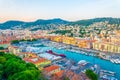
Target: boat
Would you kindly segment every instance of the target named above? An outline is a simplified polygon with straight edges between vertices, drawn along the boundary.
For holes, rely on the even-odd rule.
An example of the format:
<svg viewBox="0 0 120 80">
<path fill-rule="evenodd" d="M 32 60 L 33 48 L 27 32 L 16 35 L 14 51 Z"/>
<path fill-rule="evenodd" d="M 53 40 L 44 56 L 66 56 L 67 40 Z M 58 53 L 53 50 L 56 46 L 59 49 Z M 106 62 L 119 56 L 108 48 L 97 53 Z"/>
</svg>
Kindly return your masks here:
<svg viewBox="0 0 120 80">
<path fill-rule="evenodd" d="M 107 71 L 111 74 L 115 74 L 115 72 L 109 71 Z"/>
<path fill-rule="evenodd" d="M 63 54 L 59 54 L 59 56 L 64 57 L 65 57 L 67 56 Z"/>
<path fill-rule="evenodd" d="M 120 61 L 119 58 L 118 60 L 117 58 L 116 60 L 119 65 Z"/>
<path fill-rule="evenodd" d="M 115 72 L 110 71 L 106 70 L 102 70 L 100 71 L 104 73 L 103 74 L 114 76 L 115 74 Z"/>
<path fill-rule="evenodd" d="M 67 56 L 64 54 L 58 54 L 53 52 L 52 50 L 49 50 L 45 52 L 47 52 L 47 53 L 58 56 L 65 57 Z"/>
<path fill-rule="evenodd" d="M 113 59 L 109 60 L 113 63 L 114 63 Z"/>
<path fill-rule="evenodd" d="M 80 60 L 78 63 L 80 66 L 80 64 L 85 65 L 88 63 L 88 62 L 84 60 Z"/>
</svg>

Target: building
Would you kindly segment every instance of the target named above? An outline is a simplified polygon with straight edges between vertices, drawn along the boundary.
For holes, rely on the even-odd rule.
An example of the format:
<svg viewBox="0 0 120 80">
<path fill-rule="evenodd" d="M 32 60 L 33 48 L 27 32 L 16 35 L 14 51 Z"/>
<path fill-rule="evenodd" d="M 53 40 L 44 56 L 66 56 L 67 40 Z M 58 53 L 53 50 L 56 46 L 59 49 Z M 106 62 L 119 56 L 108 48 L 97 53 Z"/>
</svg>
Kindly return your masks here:
<svg viewBox="0 0 120 80">
<path fill-rule="evenodd" d="M 36 53 L 28 52 L 21 52 L 18 54 L 16 55 L 22 58 L 26 58 L 24 57 L 29 58 L 38 58 L 39 56 L 38 57 Z"/>
<path fill-rule="evenodd" d="M 76 45 L 76 39 L 73 37 L 68 37 L 64 36 L 63 39 L 63 41 L 62 42 L 66 44 Z"/>
<path fill-rule="evenodd" d="M 8 48 L 9 52 L 15 54 L 16 55 L 20 53 L 21 51 L 21 49 L 19 47 L 15 46 L 9 46 Z"/>
<path fill-rule="evenodd" d="M 93 49 L 102 51 L 106 52 L 119 53 L 120 53 L 120 46 L 116 44 L 114 44 L 107 42 L 94 42 L 93 45 Z"/>
<path fill-rule="evenodd" d="M 30 62 L 36 65 L 37 68 L 38 66 L 38 68 L 47 66 L 51 64 L 51 61 L 43 58 L 23 58 L 23 60 L 27 61 L 25 62 Z"/>
<path fill-rule="evenodd" d="M 57 42 L 62 42 L 62 36 L 52 36 L 51 35 L 50 40 Z"/>
<path fill-rule="evenodd" d="M 51 76 L 56 73 L 60 71 L 60 67 L 57 65 L 51 65 L 51 66 L 44 68 L 44 72 L 45 76 L 49 77 L 50 76 Z"/>
<path fill-rule="evenodd" d="M 8 48 L 9 45 L 10 47 L 10 42 L 0 42 L 0 47 L 7 48 Z"/>
<path fill-rule="evenodd" d="M 64 70 L 60 70 L 62 71 L 57 72 L 52 76 L 50 80 L 64 80 L 64 75 L 65 71 Z"/>
<path fill-rule="evenodd" d="M 80 75 L 73 72 L 74 71 L 68 70 L 67 70 L 65 74 L 66 76 L 67 77 L 71 80 L 85 80 L 87 79 L 82 79 Z"/>
</svg>

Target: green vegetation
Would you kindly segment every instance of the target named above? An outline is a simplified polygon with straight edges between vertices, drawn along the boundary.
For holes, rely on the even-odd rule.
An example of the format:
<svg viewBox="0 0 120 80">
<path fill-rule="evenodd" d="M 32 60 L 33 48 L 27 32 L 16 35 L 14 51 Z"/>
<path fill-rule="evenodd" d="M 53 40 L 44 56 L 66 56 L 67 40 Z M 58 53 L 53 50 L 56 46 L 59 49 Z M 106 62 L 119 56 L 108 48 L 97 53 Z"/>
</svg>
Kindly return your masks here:
<svg viewBox="0 0 120 80">
<path fill-rule="evenodd" d="M 57 30 L 52 33 L 64 35 L 67 33 L 71 33 L 71 30 Z"/>
<path fill-rule="evenodd" d="M 36 41 L 38 39 L 31 39 L 33 40 L 29 39 L 26 40 L 24 39 L 20 40 L 16 40 L 10 41 L 13 43 L 11 44 L 18 43 L 24 41 Z"/>
<path fill-rule="evenodd" d="M 65 77 L 64 80 L 71 80 L 67 77 Z"/>
<path fill-rule="evenodd" d="M 120 18 L 97 18 L 93 19 L 90 19 L 82 20 L 70 23 L 73 25 L 79 25 L 88 26 L 97 22 L 106 22 L 107 20 L 108 24 L 116 24 L 120 25 Z"/>
<path fill-rule="evenodd" d="M 79 31 L 80 34 L 79 37 L 84 37 L 86 34 L 85 28 L 81 28 Z"/>
<path fill-rule="evenodd" d="M 31 31 L 42 30 L 53 30 L 57 29 L 62 26 L 76 26 L 74 25 L 81 26 L 79 25 L 86 27 L 88 27 L 93 24 L 99 22 L 109 22 L 107 23 L 112 25 L 115 24 L 120 25 L 120 18 L 113 18 L 107 17 L 105 18 L 98 18 L 90 19 L 82 20 L 71 22 L 59 19 L 44 20 L 38 20 L 34 22 L 29 22 L 15 21 L 8 21 L 2 24 L 0 24 L 0 29 L 11 29 L 16 28 L 16 26 L 20 27 L 22 29 L 30 29 Z M 21 25 L 23 26 L 20 26 Z M 36 27 L 33 27 L 34 26 Z"/>
<path fill-rule="evenodd" d="M 74 34 L 72 33 L 71 32 L 69 37 L 73 37 Z"/>
<path fill-rule="evenodd" d="M 4 50 L 4 47 L 0 47 L 0 50 Z"/>
<path fill-rule="evenodd" d="M 37 67 L 33 64 L 31 63 L 27 63 L 20 58 L 12 54 L 7 53 L 6 55 L 4 52 L 0 52 L 0 80 L 45 80 L 44 76 L 42 75 L 41 71 L 39 71 Z"/>
<path fill-rule="evenodd" d="M 85 70 L 87 71 L 85 72 L 88 77 L 92 80 L 98 80 L 98 75 L 91 70 L 87 69 L 89 70 Z"/>
<path fill-rule="evenodd" d="M 19 43 L 21 41 L 19 40 L 15 40 L 11 41 L 11 43 Z"/>
</svg>

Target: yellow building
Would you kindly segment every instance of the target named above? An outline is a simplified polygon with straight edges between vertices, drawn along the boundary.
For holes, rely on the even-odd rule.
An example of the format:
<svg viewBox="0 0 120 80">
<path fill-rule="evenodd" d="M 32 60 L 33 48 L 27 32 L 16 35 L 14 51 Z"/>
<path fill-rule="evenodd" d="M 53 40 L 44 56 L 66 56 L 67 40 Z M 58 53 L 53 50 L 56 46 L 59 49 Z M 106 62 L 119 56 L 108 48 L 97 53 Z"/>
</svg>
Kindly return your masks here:
<svg viewBox="0 0 120 80">
<path fill-rule="evenodd" d="M 113 44 L 106 42 L 107 43 L 103 42 L 94 42 L 93 45 L 93 49 L 94 49 L 107 52 L 120 53 L 120 46 L 119 45 Z"/>
<path fill-rule="evenodd" d="M 78 47 L 83 48 L 87 48 L 87 42 L 82 40 L 83 41 L 79 41 L 78 43 Z"/>
<path fill-rule="evenodd" d="M 76 39 L 73 37 L 68 37 L 64 36 L 63 39 L 63 41 L 62 42 L 66 44 L 76 45 Z"/>
<path fill-rule="evenodd" d="M 59 42 L 63 42 L 61 43 L 72 45 L 77 46 L 81 48 L 91 48 L 91 43 L 95 41 L 96 40 L 92 40 L 80 39 L 72 37 L 62 36 L 50 36 L 50 40 L 52 41 Z"/>
<path fill-rule="evenodd" d="M 18 56 L 22 58 L 39 58 L 39 55 L 38 57 L 36 53 L 28 52 L 20 52 L 19 54 L 15 54 Z"/>
<path fill-rule="evenodd" d="M 49 39 L 56 42 L 62 42 L 62 36 L 53 36 Z"/>
</svg>

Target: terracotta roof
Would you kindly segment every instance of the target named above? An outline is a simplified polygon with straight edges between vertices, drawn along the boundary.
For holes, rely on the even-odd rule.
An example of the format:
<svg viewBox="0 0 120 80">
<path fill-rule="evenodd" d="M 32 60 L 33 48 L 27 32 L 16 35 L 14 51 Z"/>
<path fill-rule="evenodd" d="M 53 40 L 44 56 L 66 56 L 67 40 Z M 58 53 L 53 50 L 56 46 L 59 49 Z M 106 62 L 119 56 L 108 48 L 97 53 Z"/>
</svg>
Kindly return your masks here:
<svg viewBox="0 0 120 80">
<path fill-rule="evenodd" d="M 35 64 L 47 61 L 46 59 L 42 58 L 40 59 L 36 60 L 38 61 L 32 62 Z"/>
<path fill-rule="evenodd" d="M 62 77 L 64 72 L 64 70 L 62 70 L 58 72 L 54 74 L 54 75 L 58 77 Z"/>
<path fill-rule="evenodd" d="M 26 55 L 29 57 L 34 58 L 38 58 L 38 57 L 36 53 L 28 52 L 22 52 L 17 55 Z M 29 55 L 30 56 L 28 56 L 28 55 Z"/>
<path fill-rule="evenodd" d="M 74 75 L 74 74 L 75 73 L 70 70 L 69 70 L 66 72 L 66 76 L 70 78 Z"/>
<path fill-rule="evenodd" d="M 77 74 L 74 74 L 72 78 L 70 79 L 73 80 L 82 80 L 81 76 Z"/>
<path fill-rule="evenodd" d="M 32 60 L 27 58 L 23 58 L 24 61 L 31 62 L 32 64 L 33 61 Z"/>
<path fill-rule="evenodd" d="M 77 74 L 70 70 L 68 70 L 68 72 L 67 70 L 65 74 L 66 76 L 67 77 L 71 80 L 82 80 L 81 75 Z"/>
<path fill-rule="evenodd" d="M 59 69 L 60 67 L 56 65 L 54 65 L 44 68 L 44 71 L 49 72 L 50 72 L 56 69 Z"/>
<path fill-rule="evenodd" d="M 10 44 L 10 42 L 5 42 L 7 41 L 3 42 L 5 41 L 1 42 L 0 43 L 1 44 Z"/>
<path fill-rule="evenodd" d="M 50 80 L 65 80 L 56 76 L 52 76 Z"/>
<path fill-rule="evenodd" d="M 31 62 L 31 63 L 35 64 L 47 61 L 47 59 L 41 58 L 25 58 L 22 60 L 28 61 L 26 62 Z"/>
</svg>

